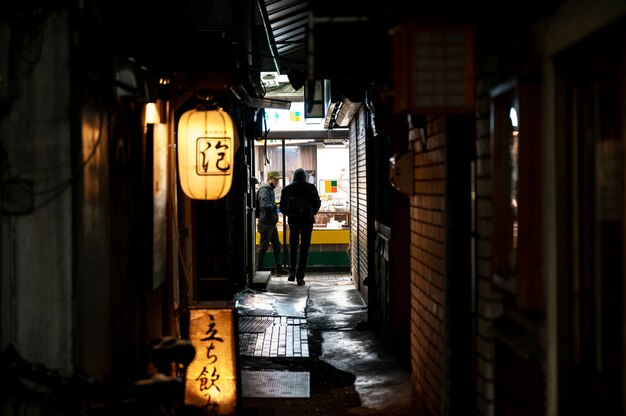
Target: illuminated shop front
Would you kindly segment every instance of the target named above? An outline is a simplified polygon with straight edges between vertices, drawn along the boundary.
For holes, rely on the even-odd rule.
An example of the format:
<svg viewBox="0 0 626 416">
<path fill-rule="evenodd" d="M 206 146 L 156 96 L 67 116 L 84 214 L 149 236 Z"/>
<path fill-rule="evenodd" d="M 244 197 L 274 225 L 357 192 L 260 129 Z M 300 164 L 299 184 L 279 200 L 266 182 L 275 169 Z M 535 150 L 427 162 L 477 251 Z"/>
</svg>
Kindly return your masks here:
<svg viewBox="0 0 626 416">
<path fill-rule="evenodd" d="M 307 180 L 316 185 L 322 202 L 320 212 L 316 215 L 309 257 L 308 266 L 349 267 L 348 253 L 350 236 L 349 181 L 349 149 L 346 139 L 338 139 L 320 138 L 312 136 L 318 132 L 300 117 L 298 103 L 294 103 L 291 110 L 269 110 L 266 115 L 269 128 L 276 128 L 282 117 L 289 117 L 290 132 L 298 132 L 297 136 L 307 137 L 306 129 L 311 128 L 311 138 L 303 138 L 293 139 L 288 137 L 255 142 L 255 176 L 259 183 L 265 182 L 268 171 L 278 170 L 283 176 L 275 190 L 277 201 L 279 201 L 282 188 L 292 181 L 294 171 L 298 168 L 303 168 L 307 173 Z M 286 249 L 282 251 L 285 258 L 284 264 L 288 263 L 288 250 L 289 232 L 286 221 L 281 212 L 279 216 L 278 227 L 281 241 Z M 273 254 L 269 250 L 263 263 L 268 266 L 274 265 Z M 301 122 L 301 130 L 292 126 Z M 256 237 L 256 244 L 260 243 L 258 231 Z"/>
</svg>

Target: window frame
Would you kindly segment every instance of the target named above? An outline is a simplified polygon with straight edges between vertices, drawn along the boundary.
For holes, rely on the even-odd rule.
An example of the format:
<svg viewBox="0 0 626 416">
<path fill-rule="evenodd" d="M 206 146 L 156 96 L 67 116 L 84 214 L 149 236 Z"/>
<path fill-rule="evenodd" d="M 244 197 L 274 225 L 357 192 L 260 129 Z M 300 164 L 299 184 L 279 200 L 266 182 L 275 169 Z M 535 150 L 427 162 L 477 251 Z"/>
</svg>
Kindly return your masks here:
<svg viewBox="0 0 626 416">
<path fill-rule="evenodd" d="M 510 303 L 518 309 L 530 312 L 540 312 L 543 308 L 541 264 L 541 188 L 540 103 L 539 84 L 533 81 L 522 81 L 516 78 L 500 84 L 491 90 L 491 127 L 492 195 L 492 284 L 499 290 L 503 292 Z M 510 186 L 505 182 L 510 177 L 511 166 L 508 154 L 508 141 L 512 134 L 512 127 L 509 116 L 510 107 L 517 109 L 518 123 L 517 202 L 517 225 L 515 270 L 511 273 L 507 273 L 505 264 L 509 264 L 514 238 L 510 212 L 511 202 Z"/>
</svg>

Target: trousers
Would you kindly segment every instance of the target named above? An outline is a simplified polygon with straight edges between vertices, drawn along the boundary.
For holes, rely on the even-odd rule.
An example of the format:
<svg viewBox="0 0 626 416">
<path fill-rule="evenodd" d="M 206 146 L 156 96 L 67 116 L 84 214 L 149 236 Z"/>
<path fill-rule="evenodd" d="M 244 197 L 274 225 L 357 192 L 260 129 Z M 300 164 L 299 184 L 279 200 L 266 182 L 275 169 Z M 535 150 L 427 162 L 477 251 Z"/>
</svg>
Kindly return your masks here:
<svg viewBox="0 0 626 416">
<path fill-rule="evenodd" d="M 313 223 L 309 221 L 298 221 L 289 219 L 288 223 L 290 232 L 289 242 L 290 248 L 290 272 L 295 274 L 297 279 L 303 279 L 305 275 L 306 271 L 313 227 Z"/>
<path fill-rule="evenodd" d="M 264 258 L 271 242 L 275 264 L 278 267 L 281 263 L 280 259 L 281 257 L 281 247 L 278 230 L 275 224 L 273 225 L 258 223 L 257 228 L 260 235 L 259 247 L 257 261 L 257 269 L 259 270 L 263 268 Z"/>
</svg>

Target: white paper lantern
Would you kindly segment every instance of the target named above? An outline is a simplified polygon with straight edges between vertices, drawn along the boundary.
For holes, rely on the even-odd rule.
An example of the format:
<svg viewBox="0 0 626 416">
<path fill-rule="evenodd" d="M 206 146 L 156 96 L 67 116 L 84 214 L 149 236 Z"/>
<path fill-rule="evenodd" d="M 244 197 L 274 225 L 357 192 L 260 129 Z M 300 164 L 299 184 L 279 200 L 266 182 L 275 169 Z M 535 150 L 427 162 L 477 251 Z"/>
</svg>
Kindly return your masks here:
<svg viewBox="0 0 626 416">
<path fill-rule="evenodd" d="M 184 113 L 179 120 L 177 144 L 179 177 L 181 186 L 185 194 L 193 199 L 202 200 L 215 200 L 224 197 L 231 188 L 234 164 L 234 153 L 237 149 L 233 122 L 230 116 L 221 107 L 210 110 L 191 110 Z"/>
</svg>

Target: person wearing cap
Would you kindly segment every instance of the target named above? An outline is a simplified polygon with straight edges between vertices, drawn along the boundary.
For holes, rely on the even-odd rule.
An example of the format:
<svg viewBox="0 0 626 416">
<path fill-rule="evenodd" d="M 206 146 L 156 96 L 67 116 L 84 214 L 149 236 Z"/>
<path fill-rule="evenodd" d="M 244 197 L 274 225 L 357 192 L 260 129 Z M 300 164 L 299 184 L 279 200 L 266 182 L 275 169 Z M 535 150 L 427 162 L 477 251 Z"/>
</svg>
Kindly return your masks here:
<svg viewBox="0 0 626 416">
<path fill-rule="evenodd" d="M 257 270 L 263 270 L 264 258 L 271 242 L 275 265 L 275 274 L 282 274 L 286 272 L 281 265 L 281 245 L 277 228 L 278 216 L 278 208 L 276 204 L 275 189 L 279 181 L 282 177 L 278 171 L 271 171 L 267 173 L 266 183 L 261 184 L 257 196 L 257 203 L 259 207 L 259 215 L 257 227 L 260 237 L 258 254 L 257 259 Z"/>
<path fill-rule="evenodd" d="M 290 235 L 289 239 L 290 251 L 290 268 L 288 281 L 297 281 L 298 286 L 306 284 L 304 279 L 307 267 L 308 257 L 310 247 L 315 216 L 320 209 L 321 201 L 318 191 L 315 185 L 307 181 L 307 174 L 304 169 L 299 168 L 294 171 L 293 181 L 281 191 L 280 209 L 283 214 L 287 216 Z"/>
</svg>

